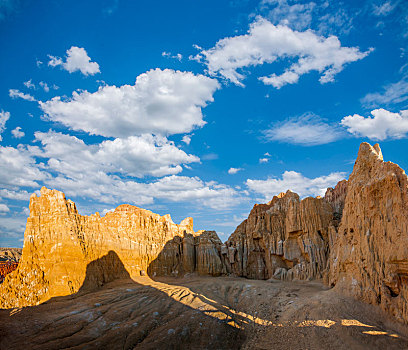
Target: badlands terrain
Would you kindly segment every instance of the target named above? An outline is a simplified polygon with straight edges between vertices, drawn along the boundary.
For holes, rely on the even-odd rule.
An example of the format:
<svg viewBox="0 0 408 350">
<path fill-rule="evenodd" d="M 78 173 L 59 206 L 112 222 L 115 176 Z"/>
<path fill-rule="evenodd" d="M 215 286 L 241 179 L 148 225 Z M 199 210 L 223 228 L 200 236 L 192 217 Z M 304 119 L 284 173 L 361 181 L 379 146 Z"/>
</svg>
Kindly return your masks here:
<svg viewBox="0 0 408 350">
<path fill-rule="evenodd" d="M 140 277 L 113 281 L 94 291 L 82 290 L 75 295 L 54 298 L 38 306 L 5 310 L 0 311 L 1 332 L 0 349 L 213 349 L 408 349 L 408 335 L 404 326 L 393 321 L 376 307 L 340 295 L 318 282 L 296 282 L 249 280 L 241 278 L 188 276 L 184 278 L 161 278 L 155 281 L 148 277 Z"/>
<path fill-rule="evenodd" d="M 103 217 L 96 213 L 90 216 L 80 216 L 74 203 L 61 192 L 43 187 L 40 196 L 33 194 L 30 199 L 30 215 L 27 221 L 22 254 L 17 270 L 8 274 L 0 288 L 0 349 L 99 349 L 103 348 L 114 349 L 271 349 L 275 348 L 300 349 L 408 349 L 408 180 L 404 171 L 396 164 L 384 161 L 379 146 L 362 143 L 350 178 L 328 189 L 324 197 L 300 199 L 298 195 L 290 191 L 277 195 L 268 203 L 255 205 L 247 219 L 243 221 L 223 244 L 214 231 L 193 231 L 193 218 L 186 218 L 177 226 L 168 215 L 163 216 L 129 205 L 122 205 Z"/>
</svg>

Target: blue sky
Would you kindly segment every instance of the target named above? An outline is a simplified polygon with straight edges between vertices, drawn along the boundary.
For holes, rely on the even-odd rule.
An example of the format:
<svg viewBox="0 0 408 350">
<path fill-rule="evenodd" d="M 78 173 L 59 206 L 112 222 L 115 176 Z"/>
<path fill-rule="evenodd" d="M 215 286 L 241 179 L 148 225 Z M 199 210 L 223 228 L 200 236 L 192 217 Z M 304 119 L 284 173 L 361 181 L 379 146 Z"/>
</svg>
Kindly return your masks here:
<svg viewBox="0 0 408 350">
<path fill-rule="evenodd" d="M 408 3 L 395 0 L 330 2 L 326 1 L 250 0 L 212 1 L 66 1 L 0 0 L 0 246 L 22 246 L 30 194 L 45 186 L 63 191 L 76 203 L 81 214 L 104 213 L 123 203 L 130 203 L 163 215 L 169 213 L 177 224 L 186 216 L 194 217 L 195 229 L 216 230 L 225 241 L 257 202 L 267 202 L 277 193 L 291 189 L 303 197 L 321 195 L 325 190 L 350 174 L 361 141 L 380 142 L 385 158 L 407 169 L 408 102 Z"/>
</svg>

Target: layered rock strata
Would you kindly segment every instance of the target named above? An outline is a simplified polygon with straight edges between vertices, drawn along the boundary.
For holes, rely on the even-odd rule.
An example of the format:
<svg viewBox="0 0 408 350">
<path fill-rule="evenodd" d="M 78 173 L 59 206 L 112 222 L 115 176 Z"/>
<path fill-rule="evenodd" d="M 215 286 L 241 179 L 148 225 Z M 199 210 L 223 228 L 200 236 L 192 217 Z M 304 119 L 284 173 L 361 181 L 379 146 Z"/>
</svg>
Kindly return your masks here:
<svg viewBox="0 0 408 350">
<path fill-rule="evenodd" d="M 255 205 L 247 219 L 239 225 L 225 244 L 231 271 L 237 275 L 257 279 L 267 279 L 273 277 L 280 279 L 306 279 L 321 278 L 327 264 L 328 252 L 328 241 L 329 229 L 332 224 L 334 213 L 333 206 L 323 198 L 307 198 L 300 200 L 298 194 L 288 191 L 273 198 L 269 203 Z"/>
<path fill-rule="evenodd" d="M 123 205 L 101 218 L 98 213 L 90 216 L 79 215 L 73 202 L 65 199 L 63 192 L 42 188 L 40 197 L 33 195 L 30 200 L 30 216 L 27 221 L 23 253 L 17 270 L 7 275 L 0 289 L 0 307 L 35 305 L 54 296 L 76 293 L 84 284 L 90 289 L 116 278 L 133 276 L 147 273 L 151 276 L 181 276 L 187 273 L 214 275 L 228 274 L 256 279 L 274 278 L 283 280 L 324 278 L 325 282 L 343 292 L 373 304 L 377 304 L 400 321 L 408 323 L 408 177 L 398 165 L 384 161 L 379 146 L 362 143 L 350 178 L 328 189 L 324 197 L 300 199 L 298 195 L 290 191 L 276 196 L 267 204 L 256 204 L 247 218 L 236 229 L 224 245 L 214 231 L 193 232 L 193 221 L 189 217 L 176 226 L 168 215 L 163 216 L 129 205 Z"/>
<path fill-rule="evenodd" d="M 148 275 L 152 277 L 161 276 L 172 276 L 176 277 L 185 275 L 187 273 L 192 273 L 196 272 L 200 275 L 207 275 L 218 276 L 227 272 L 221 258 L 221 249 L 222 243 L 215 231 L 198 231 L 196 235 L 190 234 L 186 234 L 182 237 L 178 236 L 166 243 L 163 249 L 158 256 L 150 265 L 148 269 Z"/>
<path fill-rule="evenodd" d="M 330 255 L 328 267 L 328 283 L 341 291 L 373 304 L 379 304 L 385 310 L 401 321 L 408 322 L 408 178 L 404 171 L 396 164 L 389 162 L 384 162 L 380 148 L 378 144 L 373 147 L 366 143 L 362 143 L 353 170 L 348 181 L 347 190 L 342 219 L 330 248 Z"/>
<path fill-rule="evenodd" d="M 27 220 L 22 257 L 17 270 L 7 275 L 0 288 L 0 307 L 18 307 L 37 304 L 55 296 L 67 295 L 77 292 L 83 284 L 89 264 L 95 273 L 93 277 L 87 280 L 87 288 L 96 287 L 113 279 L 123 277 L 117 274 L 114 262 L 97 266 L 101 256 L 110 256 L 108 252 L 115 252 L 130 276 L 145 274 L 149 266 L 160 255 L 165 256 L 169 242 L 181 240 L 186 248 L 183 261 L 185 271 L 192 272 L 197 268 L 201 274 L 219 275 L 221 271 L 219 256 L 212 260 L 215 251 L 212 242 L 221 243 L 215 233 L 207 234 L 200 238 L 200 233 L 193 232 L 193 221 L 190 217 L 182 221 L 180 225 L 174 224 L 169 215 L 161 216 L 134 206 L 122 205 L 102 217 L 97 213 L 90 216 L 79 215 L 74 202 L 67 200 L 62 192 L 42 188 L 39 198 L 34 193 L 30 199 L 30 215 Z M 194 255 L 189 254 L 189 241 L 194 241 Z M 171 257 L 164 258 L 164 264 L 170 266 Z"/>
</svg>

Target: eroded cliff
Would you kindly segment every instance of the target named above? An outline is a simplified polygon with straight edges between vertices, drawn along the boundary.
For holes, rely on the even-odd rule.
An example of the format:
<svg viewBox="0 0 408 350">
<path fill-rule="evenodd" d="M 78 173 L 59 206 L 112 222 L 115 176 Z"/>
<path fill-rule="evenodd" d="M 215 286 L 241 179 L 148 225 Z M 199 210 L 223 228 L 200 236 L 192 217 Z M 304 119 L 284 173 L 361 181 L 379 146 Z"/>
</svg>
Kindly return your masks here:
<svg viewBox="0 0 408 350">
<path fill-rule="evenodd" d="M 239 225 L 226 243 L 228 254 L 228 261 L 232 272 L 237 275 L 257 279 L 267 279 L 273 277 L 280 279 L 306 279 L 321 278 L 327 263 L 328 253 L 329 229 L 333 224 L 334 210 L 332 205 L 323 198 L 307 198 L 300 200 L 299 196 L 290 190 L 273 198 L 268 204 L 256 204 L 247 219 Z"/>
<path fill-rule="evenodd" d="M 194 232 L 192 218 L 184 219 L 179 226 L 174 224 L 169 215 L 162 216 L 130 205 L 121 205 L 103 218 L 97 213 L 90 216 L 79 216 L 74 203 L 66 198 L 62 192 L 42 188 L 40 197 L 33 195 L 30 200 L 30 216 L 27 221 L 23 253 L 17 270 L 8 275 L 0 288 L 0 307 L 35 305 L 54 296 L 72 294 L 82 287 L 93 288 L 117 278 L 148 274 L 152 276 L 182 276 L 188 273 L 217 276 L 224 274 L 255 279 L 306 280 L 323 278 L 324 282 L 338 290 L 370 303 L 377 304 L 400 321 L 408 323 L 408 180 L 406 174 L 398 165 L 384 161 L 379 146 L 362 143 L 350 178 L 328 189 L 324 197 L 300 199 L 297 194 L 290 191 L 275 196 L 268 204 L 256 204 L 247 218 L 236 229 L 224 245 L 213 230 Z M 103 267 L 99 262 L 102 256 L 104 262 Z"/>
<path fill-rule="evenodd" d="M 398 165 L 391 162 L 384 162 L 381 150 L 378 144 L 373 147 L 366 143 L 362 143 L 352 173 L 349 178 L 342 219 L 330 248 L 330 256 L 328 268 L 328 283 L 341 291 L 373 304 L 379 304 L 385 310 L 401 321 L 408 322 L 408 182 L 407 175 Z"/>
<path fill-rule="evenodd" d="M 130 276 L 144 275 L 150 264 L 160 256 L 170 271 L 172 267 L 172 259 L 176 259 L 176 255 L 184 256 L 184 271 L 193 272 L 197 268 L 200 273 L 217 275 L 221 273 L 218 254 L 213 262 L 215 248 L 210 245 L 220 239 L 216 235 L 203 232 L 193 232 L 193 218 L 187 218 L 177 226 L 168 215 L 163 216 L 129 205 L 121 205 L 113 212 L 109 212 L 102 218 L 99 213 L 89 216 L 79 215 L 74 202 L 67 200 L 62 192 L 42 188 L 40 197 L 33 194 L 30 199 L 30 215 L 27 220 L 22 257 L 17 270 L 7 276 L 0 287 L 0 307 L 18 307 L 38 304 L 52 297 L 76 293 L 83 285 L 88 266 L 92 267 L 93 275 L 87 277 L 87 288 L 96 287 L 117 278 L 123 278 L 116 267 L 116 260 L 121 262 Z M 178 241 L 183 242 L 187 253 L 183 255 L 183 244 L 172 250 L 170 256 L 167 255 L 169 244 Z M 198 243 L 192 254 L 188 254 L 190 240 Z M 109 252 L 115 252 L 119 259 L 106 263 L 110 256 Z M 102 256 L 107 256 L 103 265 L 97 263 Z M 213 240 L 204 239 L 210 234 Z"/>
</svg>

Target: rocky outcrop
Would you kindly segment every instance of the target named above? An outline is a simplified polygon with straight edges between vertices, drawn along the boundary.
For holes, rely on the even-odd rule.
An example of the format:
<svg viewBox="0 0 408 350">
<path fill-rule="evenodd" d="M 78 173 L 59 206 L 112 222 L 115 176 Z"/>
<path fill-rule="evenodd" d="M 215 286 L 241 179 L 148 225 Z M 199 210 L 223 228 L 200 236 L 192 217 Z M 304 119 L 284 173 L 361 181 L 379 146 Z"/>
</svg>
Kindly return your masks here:
<svg viewBox="0 0 408 350">
<path fill-rule="evenodd" d="M 0 248 L 0 262 L 3 261 L 7 261 L 16 262 L 16 263 L 20 260 L 22 252 L 22 249 L 20 248 Z"/>
<path fill-rule="evenodd" d="M 330 203 L 333 209 L 334 216 L 333 220 L 341 220 L 345 202 L 347 191 L 347 187 L 348 183 L 347 180 L 342 180 L 334 187 L 336 188 L 331 188 L 331 187 L 327 189 L 324 198 L 326 202 Z"/>
<path fill-rule="evenodd" d="M 328 283 L 340 290 L 372 304 L 379 304 L 385 310 L 401 321 L 408 322 L 408 189 L 407 174 L 397 165 L 390 162 L 384 162 L 380 148 L 378 144 L 373 147 L 366 143 L 362 143 L 352 173 L 349 178 L 347 186 L 347 193 L 341 222 L 330 248 L 331 252 L 328 267 Z"/>
<path fill-rule="evenodd" d="M 148 275 L 152 277 L 161 276 L 173 276 L 175 277 L 182 276 L 187 273 L 191 273 L 196 272 L 200 275 L 207 275 L 218 276 L 227 272 L 223 264 L 221 258 L 221 247 L 222 243 L 218 237 L 215 231 L 198 231 L 196 235 L 186 234 L 182 237 L 177 236 L 166 244 L 161 252 L 158 256 L 149 266 L 148 271 Z"/>
<path fill-rule="evenodd" d="M 122 205 L 102 217 L 97 213 L 90 216 L 79 215 L 74 202 L 66 199 L 64 193 L 42 187 L 40 198 L 33 194 L 30 199 L 30 215 L 27 220 L 22 257 L 17 270 L 7 275 L 0 288 L 0 308 L 18 307 L 37 304 L 55 296 L 67 295 L 77 292 L 83 285 L 88 265 L 95 273 L 86 281 L 87 288 L 97 287 L 102 284 L 123 276 L 117 274 L 116 262 L 108 261 L 114 252 L 130 276 L 144 275 L 149 266 L 160 254 L 164 265 L 163 269 L 164 275 L 171 271 L 180 251 L 180 245 L 174 243 L 174 248 L 169 242 L 180 242 L 184 244 L 186 253 L 182 258 L 185 272 L 192 272 L 196 269 L 202 274 L 220 274 L 219 257 L 214 255 L 221 243 L 215 233 L 204 234 L 201 239 L 200 233 L 193 232 L 193 220 L 189 217 L 177 225 L 172 221 L 169 215 L 161 216 L 134 206 Z M 97 263 L 105 256 L 103 265 Z"/>
<path fill-rule="evenodd" d="M 300 200 L 298 194 L 288 191 L 273 198 L 269 203 L 255 205 L 247 219 L 237 227 L 235 231 L 227 241 L 225 250 L 228 257 L 229 268 L 235 275 L 258 279 L 267 279 L 273 277 L 280 279 L 306 279 L 321 278 L 326 267 L 328 256 L 328 240 L 329 230 L 332 225 L 334 214 L 333 206 L 327 201 L 321 198 L 307 198 Z"/>
<path fill-rule="evenodd" d="M 12 307 L 38 304 L 54 296 L 73 294 L 81 288 L 94 288 L 113 279 L 148 274 L 152 276 L 182 276 L 188 273 L 217 276 L 227 274 L 255 279 L 307 280 L 320 278 L 339 291 L 373 304 L 377 304 L 400 321 L 408 323 L 408 177 L 398 165 L 384 161 L 379 146 L 362 143 L 350 178 L 328 189 L 324 197 L 300 199 L 298 195 L 290 191 L 275 196 L 269 203 L 255 205 L 247 217 L 223 245 L 214 231 L 193 232 L 193 219 L 187 218 L 178 225 L 174 224 L 169 215 L 162 216 L 130 205 L 121 205 L 103 218 L 97 213 L 90 216 L 79 216 L 74 203 L 66 198 L 62 192 L 42 188 L 40 198 L 33 194 L 30 200 L 30 216 L 27 221 L 23 253 L 17 270 L 7 275 L 0 289 L 0 307 Z"/>
</svg>

